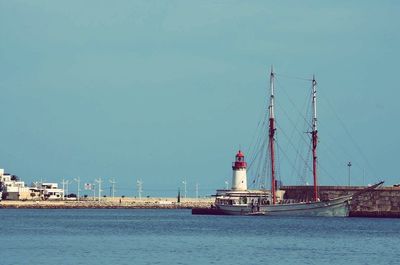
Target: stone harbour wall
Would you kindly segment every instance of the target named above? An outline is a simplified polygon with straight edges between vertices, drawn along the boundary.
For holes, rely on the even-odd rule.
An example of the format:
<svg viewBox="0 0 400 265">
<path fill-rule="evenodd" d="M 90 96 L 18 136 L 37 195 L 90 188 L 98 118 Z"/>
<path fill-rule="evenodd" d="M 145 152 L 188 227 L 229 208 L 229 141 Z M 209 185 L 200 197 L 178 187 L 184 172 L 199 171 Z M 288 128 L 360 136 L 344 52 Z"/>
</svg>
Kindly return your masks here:
<svg viewBox="0 0 400 265">
<path fill-rule="evenodd" d="M 354 198 L 351 203 L 350 210 L 350 216 L 359 217 L 400 217 L 400 187 L 382 187 L 375 190 L 366 192 Z M 324 200 L 353 194 L 367 187 L 351 186 L 321 186 L 319 189 L 320 199 Z M 313 186 L 284 186 L 280 188 L 285 191 L 284 199 L 291 199 L 303 201 L 310 201 L 313 193 Z"/>
<path fill-rule="evenodd" d="M 109 209 L 119 208 L 136 209 L 191 209 L 196 207 L 203 208 L 210 208 L 214 200 L 211 198 L 198 198 L 200 199 L 193 198 L 181 199 L 180 203 L 178 203 L 176 198 L 144 198 L 140 199 L 136 198 L 101 198 L 100 202 L 95 199 L 89 199 L 77 201 L 67 201 L 69 200 L 61 201 L 40 201 L 28 200 L 24 201 L 18 200 L 4 200 L 0 202 L 0 208 L 30 208 L 63 209 L 75 208 L 78 209 L 102 208 Z"/>
</svg>

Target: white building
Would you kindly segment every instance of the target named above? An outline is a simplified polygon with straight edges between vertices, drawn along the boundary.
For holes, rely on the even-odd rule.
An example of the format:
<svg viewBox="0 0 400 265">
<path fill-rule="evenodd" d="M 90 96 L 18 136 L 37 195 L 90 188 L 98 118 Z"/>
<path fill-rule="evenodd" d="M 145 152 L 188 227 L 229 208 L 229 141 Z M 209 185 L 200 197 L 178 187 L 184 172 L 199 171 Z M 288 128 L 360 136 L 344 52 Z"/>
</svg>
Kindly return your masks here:
<svg viewBox="0 0 400 265">
<path fill-rule="evenodd" d="M 64 195 L 64 190 L 58 188 L 58 183 L 33 183 L 31 187 L 27 187 L 24 182 L 17 179 L 11 175 L 4 173 L 4 169 L 0 169 L 0 201 L 3 195 L 4 199 L 11 200 L 36 200 L 40 199 L 45 200 L 59 200 L 63 199 Z"/>
<path fill-rule="evenodd" d="M 37 194 L 38 197 L 43 200 L 59 200 L 63 199 L 64 195 L 64 191 L 63 189 L 59 189 L 57 183 L 47 183 L 36 182 L 32 183 L 31 191 Z"/>
<path fill-rule="evenodd" d="M 43 198 L 46 200 L 59 200 L 63 199 L 64 195 L 64 190 L 58 188 L 58 184 L 56 183 L 42 183 L 41 186 L 43 190 Z"/>
<path fill-rule="evenodd" d="M 14 178 L 13 177 L 12 175 L 4 173 L 4 169 L 0 169 L 0 179 L 2 190 L 2 195 L 6 194 L 6 199 L 13 200 L 18 200 L 29 199 L 30 195 L 30 191 L 29 187 L 26 187 L 24 181 L 20 181 Z"/>
</svg>

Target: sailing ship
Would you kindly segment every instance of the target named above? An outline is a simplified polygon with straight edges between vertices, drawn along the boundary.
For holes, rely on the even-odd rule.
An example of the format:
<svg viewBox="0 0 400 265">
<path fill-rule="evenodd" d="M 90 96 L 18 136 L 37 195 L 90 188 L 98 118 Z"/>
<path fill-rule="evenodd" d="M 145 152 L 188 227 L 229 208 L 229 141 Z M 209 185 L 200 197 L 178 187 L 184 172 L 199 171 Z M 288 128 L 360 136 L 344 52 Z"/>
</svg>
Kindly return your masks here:
<svg viewBox="0 0 400 265">
<path fill-rule="evenodd" d="M 239 149 L 232 166 L 233 173 L 232 180 L 232 188 L 229 190 L 217 190 L 215 201 L 215 209 L 219 214 L 238 215 L 296 216 L 313 216 L 336 217 L 348 217 L 351 200 L 356 196 L 364 192 L 375 188 L 383 183 L 383 182 L 374 185 L 356 194 L 325 200 L 320 200 L 318 192 L 317 173 L 317 147 L 318 141 L 317 118 L 317 84 L 314 75 L 312 79 L 312 108 L 311 137 L 312 159 L 313 189 L 313 198 L 309 201 L 298 202 L 290 200 L 284 200 L 283 195 L 284 191 L 278 190 L 276 185 L 275 152 L 274 146 L 276 126 L 275 127 L 274 90 L 274 82 L 275 74 L 271 66 L 270 79 L 270 93 L 268 113 L 269 119 L 268 148 L 268 153 L 270 161 L 271 190 L 262 189 L 252 190 L 247 189 L 247 165 L 243 153 Z"/>
</svg>

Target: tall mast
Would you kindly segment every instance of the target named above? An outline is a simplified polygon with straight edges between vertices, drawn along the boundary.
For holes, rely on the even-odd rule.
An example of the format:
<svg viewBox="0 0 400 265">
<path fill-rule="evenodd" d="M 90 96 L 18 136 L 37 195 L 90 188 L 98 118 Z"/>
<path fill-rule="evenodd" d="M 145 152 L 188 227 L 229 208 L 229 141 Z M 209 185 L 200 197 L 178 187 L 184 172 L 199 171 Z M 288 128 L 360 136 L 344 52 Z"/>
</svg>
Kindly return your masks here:
<svg viewBox="0 0 400 265">
<path fill-rule="evenodd" d="M 313 197 L 314 201 L 318 201 L 319 199 L 317 187 L 317 149 L 318 137 L 317 132 L 318 134 L 317 125 L 317 116 L 316 95 L 316 86 L 317 84 L 314 76 L 313 75 L 312 86 L 312 100 L 313 110 L 312 129 L 312 133 L 311 131 L 312 137 L 312 143 L 313 163 L 313 174 L 314 190 Z"/>
<path fill-rule="evenodd" d="M 273 68 L 271 65 L 270 82 L 270 86 L 271 92 L 270 96 L 269 115 L 269 142 L 271 165 L 271 186 L 272 200 L 272 204 L 276 204 L 275 177 L 275 169 L 274 148 L 274 142 L 275 126 L 274 105 L 274 75 Z"/>
</svg>

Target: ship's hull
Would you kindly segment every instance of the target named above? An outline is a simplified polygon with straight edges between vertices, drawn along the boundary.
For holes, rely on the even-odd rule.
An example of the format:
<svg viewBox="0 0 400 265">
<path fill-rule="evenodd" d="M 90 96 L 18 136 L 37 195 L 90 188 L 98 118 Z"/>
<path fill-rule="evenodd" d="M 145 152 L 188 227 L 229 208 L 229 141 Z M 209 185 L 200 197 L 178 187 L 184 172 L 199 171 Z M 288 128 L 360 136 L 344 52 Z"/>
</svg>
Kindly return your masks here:
<svg viewBox="0 0 400 265">
<path fill-rule="evenodd" d="M 233 205 L 216 205 L 217 209 L 228 215 L 254 215 L 277 216 L 312 216 L 335 217 L 347 217 L 349 214 L 349 208 L 352 197 L 351 196 L 347 196 L 327 201 L 304 203 L 278 204 L 274 205 L 270 205 L 252 206 L 247 204 L 239 205 L 241 204 Z"/>
</svg>

